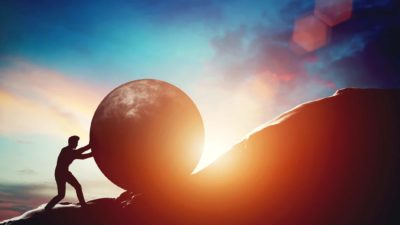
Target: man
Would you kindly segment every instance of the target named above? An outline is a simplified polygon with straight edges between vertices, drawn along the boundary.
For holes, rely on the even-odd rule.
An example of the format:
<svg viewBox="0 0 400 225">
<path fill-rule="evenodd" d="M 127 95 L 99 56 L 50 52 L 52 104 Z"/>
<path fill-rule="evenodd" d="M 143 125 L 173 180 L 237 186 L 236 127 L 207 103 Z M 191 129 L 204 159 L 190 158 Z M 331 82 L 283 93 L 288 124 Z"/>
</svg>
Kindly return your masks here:
<svg viewBox="0 0 400 225">
<path fill-rule="evenodd" d="M 45 209 L 48 210 L 52 209 L 56 204 L 64 198 L 66 185 L 67 182 L 75 188 L 79 201 L 81 206 L 87 206 L 85 201 L 80 183 L 77 180 L 69 170 L 69 165 L 76 159 L 86 159 L 92 156 L 92 152 L 84 154 L 83 153 L 91 148 L 90 143 L 83 147 L 75 150 L 78 144 L 79 138 L 78 136 L 71 136 L 68 140 L 68 146 L 64 147 L 59 154 L 55 171 L 55 179 L 57 184 L 58 194 L 46 205 Z"/>
</svg>

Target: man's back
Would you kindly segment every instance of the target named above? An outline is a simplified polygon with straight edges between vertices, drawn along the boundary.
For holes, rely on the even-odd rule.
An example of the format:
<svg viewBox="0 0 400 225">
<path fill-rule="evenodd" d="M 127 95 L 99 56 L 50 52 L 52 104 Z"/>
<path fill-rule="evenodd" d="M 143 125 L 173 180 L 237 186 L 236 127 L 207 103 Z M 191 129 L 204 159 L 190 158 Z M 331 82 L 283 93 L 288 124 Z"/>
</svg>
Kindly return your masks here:
<svg viewBox="0 0 400 225">
<path fill-rule="evenodd" d="M 64 172 L 68 171 L 69 165 L 74 161 L 72 160 L 76 159 L 76 152 L 68 146 L 67 146 L 63 148 L 60 153 L 57 160 L 56 172 Z"/>
<path fill-rule="evenodd" d="M 82 206 L 86 204 L 83 194 L 81 186 L 78 181 L 68 169 L 70 164 L 76 159 L 84 159 L 92 157 L 92 153 L 83 154 L 85 151 L 90 149 L 90 144 L 78 149 L 74 149 L 78 146 L 79 136 L 71 136 L 68 140 L 68 146 L 64 147 L 61 151 L 58 157 L 55 172 L 55 178 L 57 185 L 58 194 L 46 205 L 45 209 L 48 210 L 54 207 L 57 203 L 63 199 L 65 195 L 65 191 L 66 183 L 68 183 L 74 187 L 76 191 L 79 201 Z"/>
</svg>

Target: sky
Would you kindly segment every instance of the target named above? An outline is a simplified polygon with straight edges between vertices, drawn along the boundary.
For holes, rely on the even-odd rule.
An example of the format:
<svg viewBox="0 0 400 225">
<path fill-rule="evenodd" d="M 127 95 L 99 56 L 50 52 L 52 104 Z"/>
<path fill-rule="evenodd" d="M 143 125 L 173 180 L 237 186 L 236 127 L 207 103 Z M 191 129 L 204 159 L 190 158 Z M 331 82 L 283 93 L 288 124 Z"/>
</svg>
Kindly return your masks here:
<svg viewBox="0 0 400 225">
<path fill-rule="evenodd" d="M 69 136 L 76 134 L 81 137 L 80 146 L 87 143 L 92 115 L 103 97 L 120 84 L 137 79 L 149 78 L 167 81 L 179 87 L 193 99 L 202 115 L 206 136 L 204 151 L 198 170 L 211 162 L 253 129 L 301 103 L 332 95 L 338 89 L 348 87 L 371 88 L 400 88 L 400 43 L 400 3 L 395 0 L 309 0 L 219 1 L 213 0 L 163 1 L 159 0 L 137 1 L 102 1 L 1 0 L 0 5 L 0 219 L 11 217 L 45 202 L 56 194 L 53 172 L 59 150 L 65 146 Z M 117 196 L 123 191 L 107 180 L 98 169 L 93 159 L 74 162 L 71 169 L 81 182 L 87 199 Z M 67 191 L 68 200 L 76 201 L 73 189 Z"/>
</svg>

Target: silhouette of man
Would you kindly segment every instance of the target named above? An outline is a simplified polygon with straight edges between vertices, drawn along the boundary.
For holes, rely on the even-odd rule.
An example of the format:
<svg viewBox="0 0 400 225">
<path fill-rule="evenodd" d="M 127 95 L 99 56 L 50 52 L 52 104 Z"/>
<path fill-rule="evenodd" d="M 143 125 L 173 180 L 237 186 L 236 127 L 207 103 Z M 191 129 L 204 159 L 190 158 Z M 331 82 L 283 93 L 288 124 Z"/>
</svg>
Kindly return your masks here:
<svg viewBox="0 0 400 225">
<path fill-rule="evenodd" d="M 71 136 L 68 140 L 68 146 L 64 147 L 59 154 L 55 171 L 55 179 L 57 184 L 58 194 L 46 205 L 45 209 L 47 210 L 51 209 L 60 201 L 64 198 L 66 189 L 66 184 L 67 182 L 74 187 L 81 206 L 87 206 L 85 201 L 80 183 L 78 181 L 69 170 L 69 165 L 76 159 L 86 159 L 92 156 L 92 152 L 84 154 L 83 153 L 91 148 L 90 143 L 83 147 L 75 150 L 78 144 L 79 138 L 78 136 Z"/>
</svg>

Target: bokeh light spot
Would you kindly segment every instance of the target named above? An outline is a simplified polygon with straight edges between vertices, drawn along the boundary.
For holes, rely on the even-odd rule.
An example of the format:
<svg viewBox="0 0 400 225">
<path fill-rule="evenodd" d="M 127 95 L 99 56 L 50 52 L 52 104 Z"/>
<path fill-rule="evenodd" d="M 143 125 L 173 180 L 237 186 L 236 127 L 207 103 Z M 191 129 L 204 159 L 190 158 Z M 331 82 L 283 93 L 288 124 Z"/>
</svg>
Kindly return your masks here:
<svg viewBox="0 0 400 225">
<path fill-rule="evenodd" d="M 311 15 L 298 19 L 295 24 L 292 39 L 292 41 L 300 47 L 308 52 L 314 51 L 322 47 L 327 44 L 329 40 L 330 28 L 325 24 L 313 15 Z"/>
<path fill-rule="evenodd" d="M 321 20 L 328 25 L 332 27 L 347 20 L 351 18 L 352 12 L 352 0 L 316 0 L 314 12 L 315 16 L 319 18 Z"/>
</svg>

